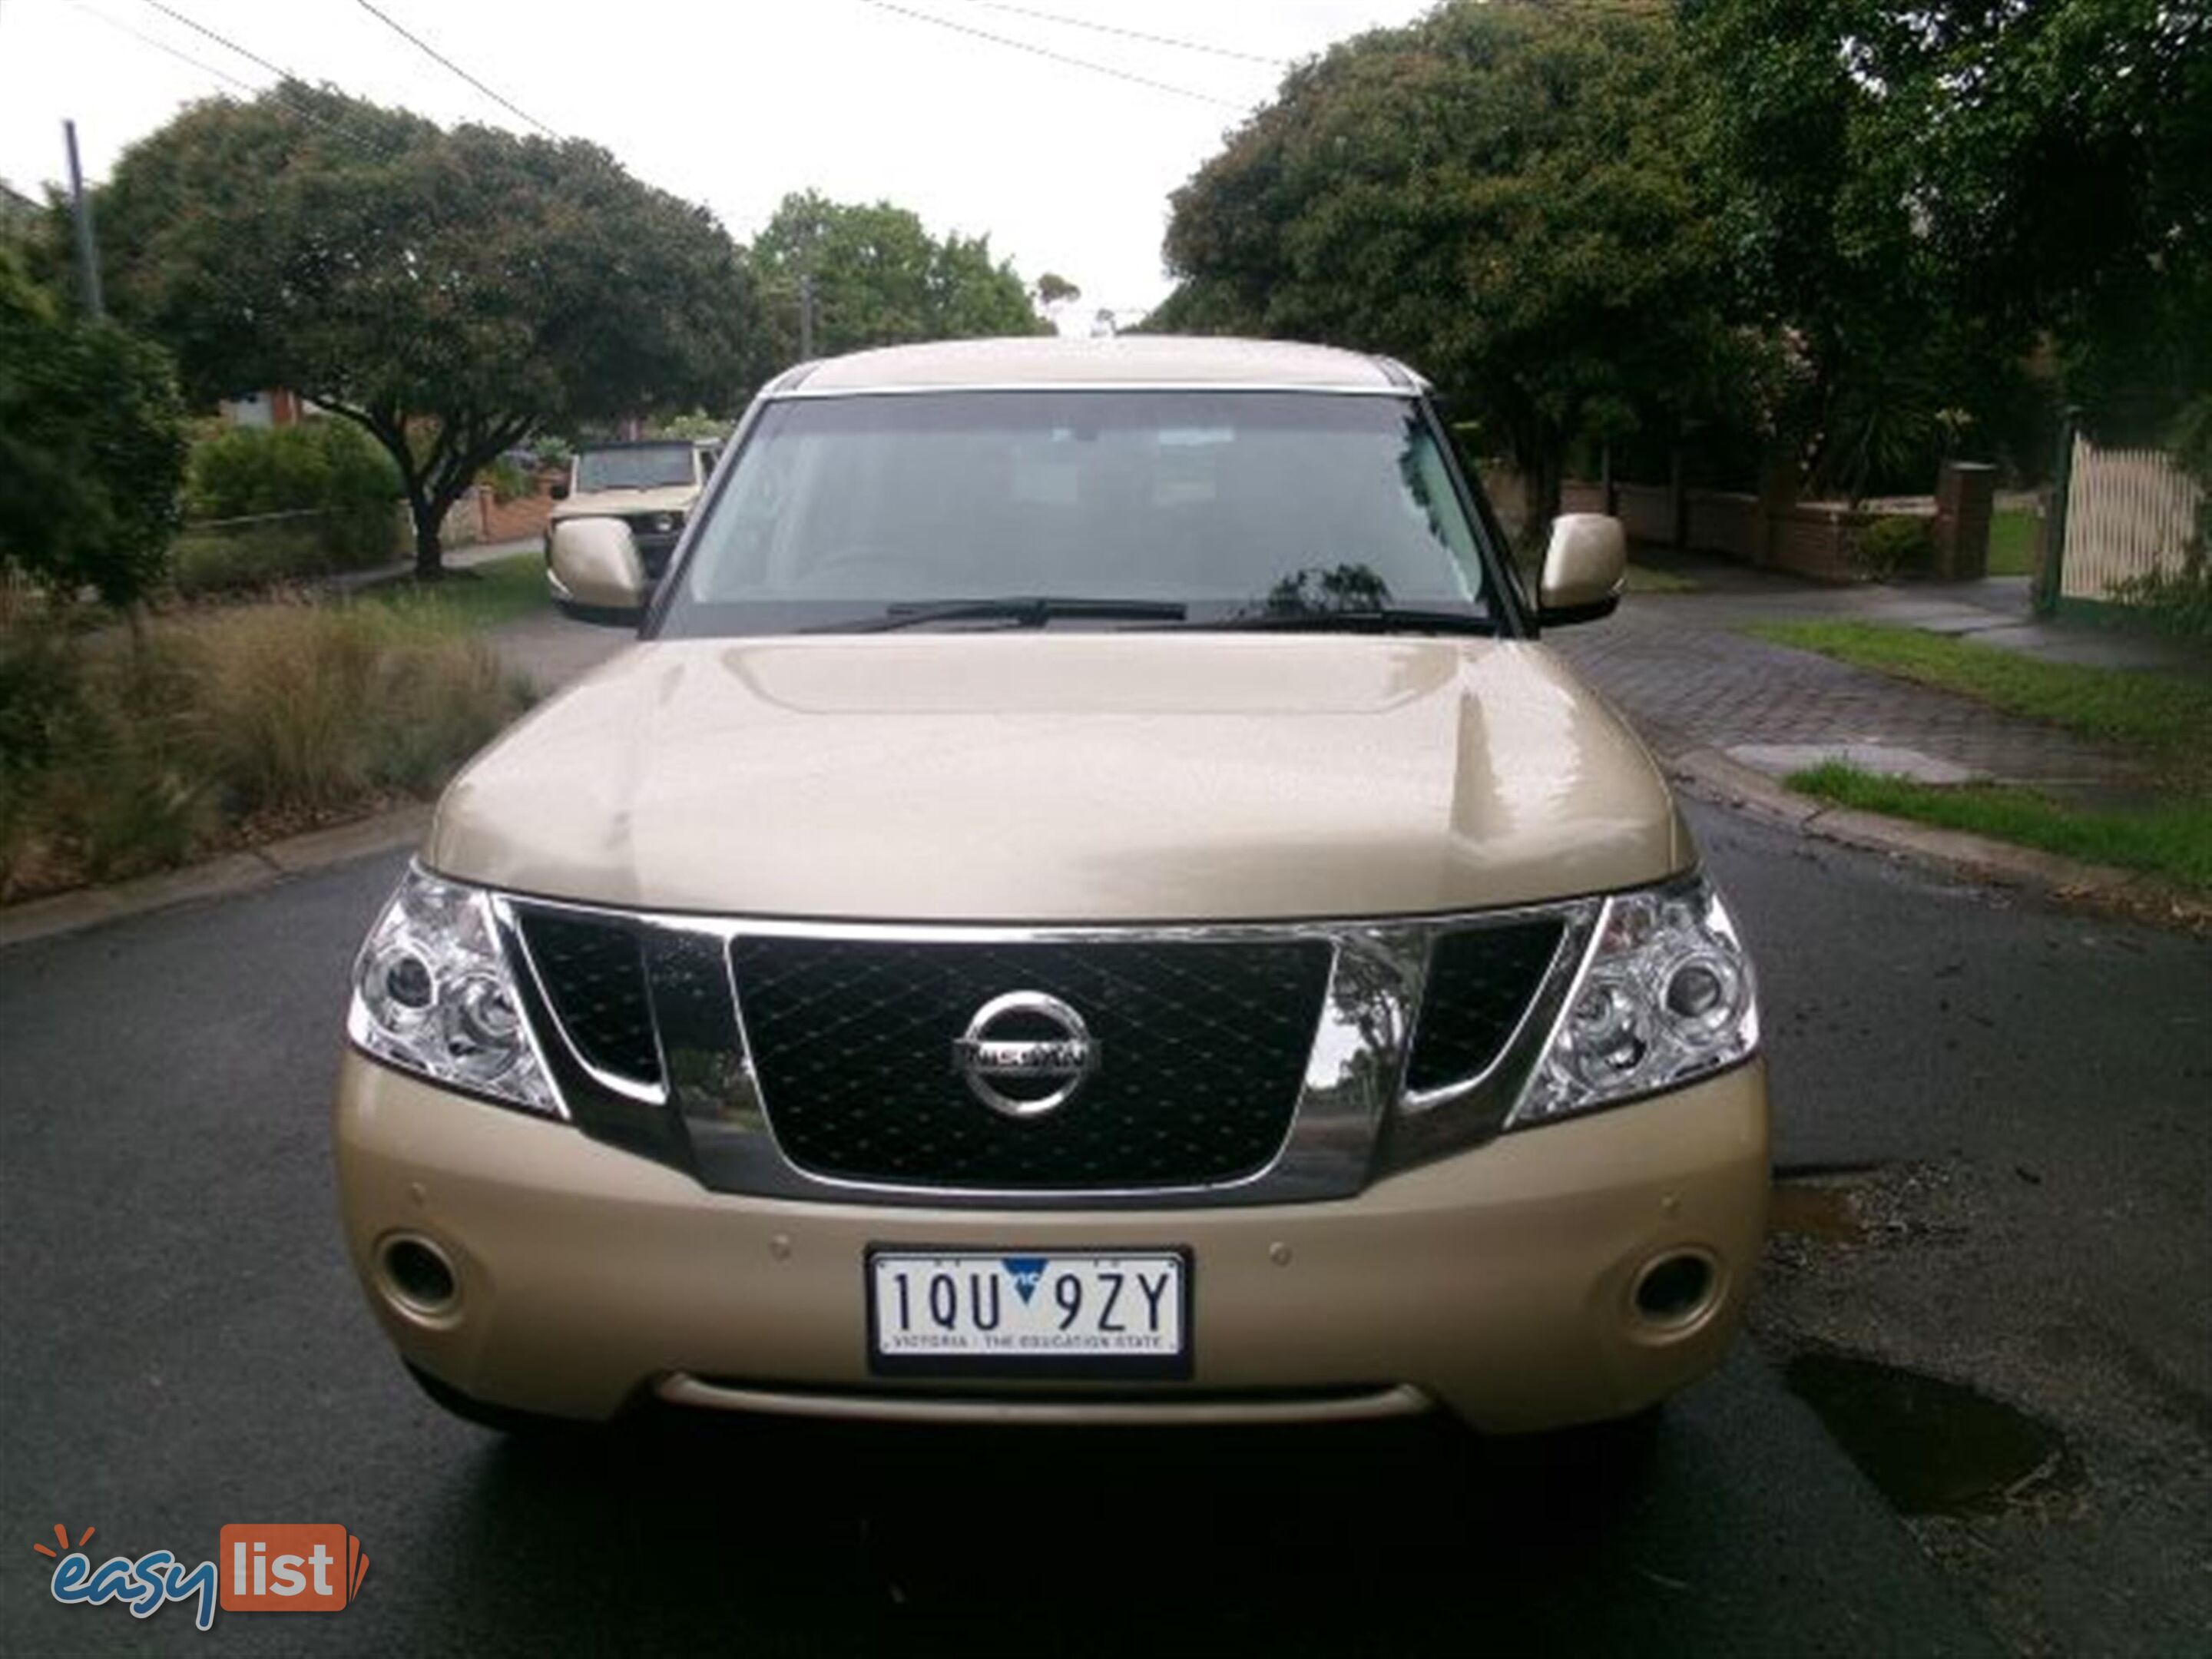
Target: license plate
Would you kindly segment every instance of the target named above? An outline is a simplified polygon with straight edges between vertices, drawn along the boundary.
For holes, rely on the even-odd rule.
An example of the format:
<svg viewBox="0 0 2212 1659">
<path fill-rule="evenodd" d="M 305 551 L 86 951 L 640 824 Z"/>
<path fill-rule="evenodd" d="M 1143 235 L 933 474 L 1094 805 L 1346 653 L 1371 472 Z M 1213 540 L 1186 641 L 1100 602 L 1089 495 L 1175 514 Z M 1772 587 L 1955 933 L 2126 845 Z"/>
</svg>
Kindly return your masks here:
<svg viewBox="0 0 2212 1659">
<path fill-rule="evenodd" d="M 878 1249 L 867 1257 L 872 1367 L 882 1374 L 1184 1376 L 1190 1373 L 1188 1253 L 1179 1249 L 1103 1252 Z"/>
</svg>

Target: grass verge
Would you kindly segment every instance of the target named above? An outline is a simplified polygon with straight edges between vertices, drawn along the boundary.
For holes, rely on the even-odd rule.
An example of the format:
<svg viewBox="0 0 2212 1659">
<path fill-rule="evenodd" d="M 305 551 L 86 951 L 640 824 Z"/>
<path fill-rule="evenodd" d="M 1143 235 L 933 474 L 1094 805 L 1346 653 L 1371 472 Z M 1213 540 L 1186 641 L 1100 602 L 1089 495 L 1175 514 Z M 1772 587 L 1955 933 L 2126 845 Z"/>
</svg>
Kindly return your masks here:
<svg viewBox="0 0 2212 1659">
<path fill-rule="evenodd" d="M 2010 508 L 1996 511 L 1992 515 L 1986 571 L 1991 576 L 2033 574 L 2037 567 L 2041 526 L 2040 515 L 2033 508 Z"/>
<path fill-rule="evenodd" d="M 2204 782 L 2203 734 L 2212 728 L 2212 682 L 2151 673 L 2051 662 L 1909 628 L 1854 622 L 1789 622 L 1753 624 L 1747 629 L 1755 636 L 1966 696 L 2009 713 L 2035 719 L 2087 737 L 2126 745 L 2178 778 Z"/>
<path fill-rule="evenodd" d="M 528 695 L 484 642 L 458 632 L 453 620 L 407 607 L 274 601 L 194 612 L 153 621 L 137 645 L 120 629 L 75 635 L 50 622 L 16 620 L 0 630 L 0 901 L 133 875 L 363 814 L 389 802 L 426 796 L 527 704 Z"/>
<path fill-rule="evenodd" d="M 1832 761 L 1790 775 L 1784 781 L 1791 788 L 1842 805 L 2000 839 L 2081 860 L 2148 872 L 2199 891 L 2212 892 L 2212 797 L 2185 794 L 2138 811 L 2077 808 L 2029 790 L 1999 785 L 1936 786 L 1866 772 L 1841 761 Z"/>
<path fill-rule="evenodd" d="M 362 600 L 410 617 L 427 628 L 459 632 L 474 631 L 551 608 L 542 554 L 527 551 L 474 566 L 451 569 L 435 584 L 418 584 L 408 577 L 380 583 L 361 592 Z"/>
<path fill-rule="evenodd" d="M 1681 593 L 1702 591 L 1702 584 L 1691 578 L 1647 566 L 1632 562 L 1626 571 L 1626 591 L 1631 593 L 1650 594 Z"/>
</svg>

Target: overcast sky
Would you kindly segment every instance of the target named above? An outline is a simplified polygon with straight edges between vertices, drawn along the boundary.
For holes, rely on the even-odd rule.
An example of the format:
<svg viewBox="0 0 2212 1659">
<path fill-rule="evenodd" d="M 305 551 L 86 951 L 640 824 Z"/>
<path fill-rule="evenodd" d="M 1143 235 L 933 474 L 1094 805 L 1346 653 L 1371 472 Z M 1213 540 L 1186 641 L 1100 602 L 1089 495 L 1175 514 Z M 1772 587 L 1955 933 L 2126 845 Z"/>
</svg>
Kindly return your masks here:
<svg viewBox="0 0 2212 1659">
<path fill-rule="evenodd" d="M 1029 280 L 1050 269 L 1081 285 L 1085 318 L 1097 305 L 1140 313 L 1166 293 L 1158 256 L 1169 192 L 1218 148 L 1223 133 L 1275 89 L 1283 64 L 1369 26 L 1404 21 L 1427 9 L 1425 0 L 896 0 L 899 10 L 866 0 L 605 0 L 589 6 L 545 0 L 374 0 L 378 8 L 555 132 L 602 143 L 641 179 L 712 207 L 735 236 L 750 237 L 786 191 L 812 186 L 839 200 L 889 200 L 917 211 L 933 232 L 984 233 Z M 193 100 L 214 94 L 271 83 L 272 72 L 191 28 L 185 18 L 302 77 L 452 123 L 463 119 L 532 129 L 348 0 L 0 0 L 0 178 L 29 196 L 65 174 L 60 122 L 75 118 L 88 176 L 102 179 L 122 150 Z M 1046 20 L 1040 12 L 1176 38 L 1271 61 L 1182 50 Z M 1147 86 L 953 30 L 953 23 L 1164 84 Z M 150 39 L 206 66 L 179 62 Z"/>
</svg>

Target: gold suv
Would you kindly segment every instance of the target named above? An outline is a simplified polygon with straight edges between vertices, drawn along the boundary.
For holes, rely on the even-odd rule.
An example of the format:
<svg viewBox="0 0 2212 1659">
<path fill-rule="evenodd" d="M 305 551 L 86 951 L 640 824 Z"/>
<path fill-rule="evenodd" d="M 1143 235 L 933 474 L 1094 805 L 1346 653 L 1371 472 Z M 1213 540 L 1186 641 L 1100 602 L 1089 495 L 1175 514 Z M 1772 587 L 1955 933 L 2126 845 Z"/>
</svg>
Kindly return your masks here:
<svg viewBox="0 0 2212 1659">
<path fill-rule="evenodd" d="M 336 1124 L 345 1236 L 372 1305 L 408 1366 L 443 1403 L 483 1420 L 606 1419 L 635 1403 L 879 1419 L 1160 1423 L 1350 1419 L 1443 1410 L 1486 1431 L 1530 1431 L 1635 1414 L 1717 1364 L 1738 1322 L 1759 1249 L 1767 1190 L 1768 1114 L 1751 964 L 1650 756 L 1536 636 L 1617 604 L 1625 545 L 1611 519 L 1563 517 L 1531 596 L 1414 374 L 1389 360 L 1285 343 L 1145 337 L 975 342 L 874 351 L 791 369 L 760 393 L 659 585 L 619 519 L 564 520 L 552 550 L 556 576 L 592 615 L 629 614 L 638 641 L 514 728 L 463 772 L 357 959 Z"/>
</svg>

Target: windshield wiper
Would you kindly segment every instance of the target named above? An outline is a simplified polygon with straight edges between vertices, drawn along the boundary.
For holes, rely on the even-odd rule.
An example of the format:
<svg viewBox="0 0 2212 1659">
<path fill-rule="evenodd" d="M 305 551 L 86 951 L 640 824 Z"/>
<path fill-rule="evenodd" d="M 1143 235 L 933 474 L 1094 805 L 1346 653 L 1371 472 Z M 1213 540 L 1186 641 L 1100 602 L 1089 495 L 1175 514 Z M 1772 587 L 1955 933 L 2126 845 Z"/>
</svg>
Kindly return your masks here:
<svg viewBox="0 0 2212 1659">
<path fill-rule="evenodd" d="M 1187 616 L 1187 608 L 1180 603 L 1149 600 L 1014 596 L 987 599 L 891 605 L 878 616 L 811 627 L 803 632 L 864 632 L 889 631 L 944 622 L 1001 619 L 1019 627 L 1042 628 L 1054 620 L 1072 619 L 1179 623 Z"/>
<path fill-rule="evenodd" d="M 1188 630 L 1316 632 L 1419 633 L 1491 635 L 1498 632 L 1495 624 L 1486 617 L 1460 611 L 1401 606 L 1384 606 L 1370 608 L 1313 609 L 1252 612 L 1182 622 L 1172 626 Z"/>
</svg>

